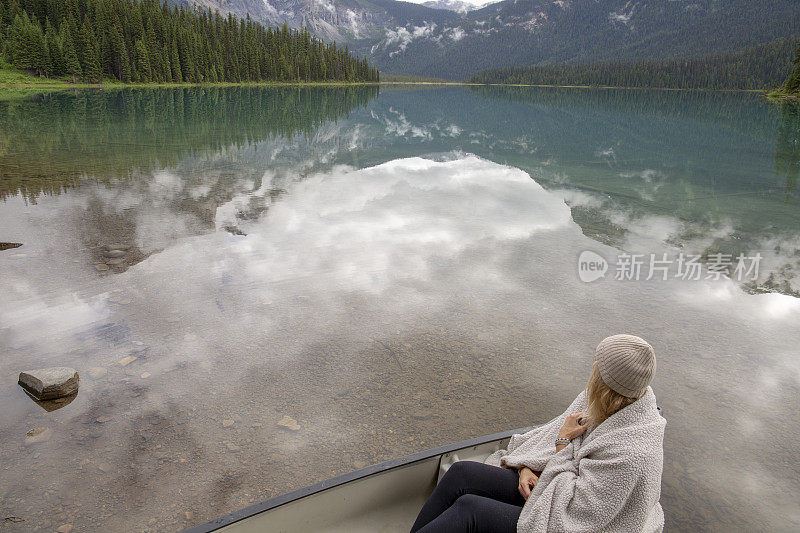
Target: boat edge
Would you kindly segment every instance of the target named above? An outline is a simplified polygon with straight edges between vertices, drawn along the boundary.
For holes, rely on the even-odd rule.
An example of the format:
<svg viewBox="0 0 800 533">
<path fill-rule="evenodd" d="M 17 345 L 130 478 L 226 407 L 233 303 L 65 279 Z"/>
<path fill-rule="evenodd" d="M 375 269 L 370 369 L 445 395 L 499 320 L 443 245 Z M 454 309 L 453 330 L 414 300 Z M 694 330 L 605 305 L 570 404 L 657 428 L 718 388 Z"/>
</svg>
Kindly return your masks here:
<svg viewBox="0 0 800 533">
<path fill-rule="evenodd" d="M 478 437 L 418 452 L 395 459 L 392 459 L 343 474 L 268 499 L 184 530 L 183 533 L 208 533 L 261 513 L 358 479 L 364 478 L 376 474 L 401 466 L 410 464 L 462 449 L 510 437 L 515 434 L 525 433 L 536 426 L 529 426 Z"/>
</svg>

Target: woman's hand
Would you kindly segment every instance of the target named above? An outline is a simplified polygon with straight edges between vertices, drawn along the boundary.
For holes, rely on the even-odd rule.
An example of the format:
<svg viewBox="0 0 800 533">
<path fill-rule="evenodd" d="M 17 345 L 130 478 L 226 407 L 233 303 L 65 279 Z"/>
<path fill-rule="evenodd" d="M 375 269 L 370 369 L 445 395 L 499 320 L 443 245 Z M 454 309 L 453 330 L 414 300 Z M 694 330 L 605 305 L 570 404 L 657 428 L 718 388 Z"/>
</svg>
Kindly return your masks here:
<svg viewBox="0 0 800 533">
<path fill-rule="evenodd" d="M 519 479 L 518 490 L 525 500 L 529 498 L 533 489 L 538 482 L 539 478 L 533 471 L 526 467 L 524 467 L 519 470 Z"/>
<path fill-rule="evenodd" d="M 558 438 L 566 438 L 571 440 L 583 434 L 589 425 L 579 425 L 579 419 L 585 414 L 581 412 L 568 415 L 561 429 L 558 434 Z"/>
</svg>

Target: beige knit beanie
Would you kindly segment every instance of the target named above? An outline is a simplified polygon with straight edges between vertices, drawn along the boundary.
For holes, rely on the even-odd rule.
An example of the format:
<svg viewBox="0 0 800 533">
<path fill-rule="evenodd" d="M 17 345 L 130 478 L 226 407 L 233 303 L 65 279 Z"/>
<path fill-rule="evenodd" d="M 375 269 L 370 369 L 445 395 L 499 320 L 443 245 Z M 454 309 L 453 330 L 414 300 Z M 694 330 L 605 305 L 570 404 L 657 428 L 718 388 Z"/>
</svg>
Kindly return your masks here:
<svg viewBox="0 0 800 533">
<path fill-rule="evenodd" d="M 596 359 L 598 363 L 600 376 L 611 389 L 624 396 L 634 398 L 640 397 L 646 390 L 653 378 L 656 367 L 656 362 L 654 350 L 648 343 L 639 337 L 625 334 L 620 334 L 605 338 L 596 348 Z"/>
</svg>

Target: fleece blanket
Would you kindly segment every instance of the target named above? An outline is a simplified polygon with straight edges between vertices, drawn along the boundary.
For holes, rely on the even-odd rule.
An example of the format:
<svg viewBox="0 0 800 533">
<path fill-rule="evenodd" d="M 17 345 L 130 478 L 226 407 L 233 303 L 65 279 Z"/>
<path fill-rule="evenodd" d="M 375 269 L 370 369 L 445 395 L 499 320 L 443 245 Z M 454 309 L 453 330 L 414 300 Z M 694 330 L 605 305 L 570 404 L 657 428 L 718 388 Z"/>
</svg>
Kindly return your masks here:
<svg viewBox="0 0 800 533">
<path fill-rule="evenodd" d="M 526 466 L 536 472 L 542 472 L 534 490 L 524 506 L 517 525 L 518 533 L 605 531 L 621 532 L 662 531 L 664 523 L 664 514 L 659 502 L 663 459 L 663 439 L 666 422 L 657 410 L 654 392 L 649 386 L 644 396 L 616 413 L 557 453 L 554 441 L 567 416 L 587 409 L 586 392 L 582 392 L 559 417 L 524 434 L 512 436 L 507 450 L 498 450 L 486 459 L 487 464 L 498 466 L 502 463 L 516 467 Z"/>
</svg>

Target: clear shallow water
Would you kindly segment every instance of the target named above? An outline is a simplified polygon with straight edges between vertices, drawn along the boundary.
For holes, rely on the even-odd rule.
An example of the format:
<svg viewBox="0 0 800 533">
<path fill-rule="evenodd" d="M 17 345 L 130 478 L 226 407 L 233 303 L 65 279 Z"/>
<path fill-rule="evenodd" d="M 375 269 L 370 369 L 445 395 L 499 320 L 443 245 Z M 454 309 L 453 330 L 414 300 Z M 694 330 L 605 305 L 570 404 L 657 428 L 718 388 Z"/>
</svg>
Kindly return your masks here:
<svg viewBox="0 0 800 533">
<path fill-rule="evenodd" d="M 422 90 L 256 89 L 134 91 L 71 94 L 1 103 L 0 240 L 24 244 L 0 253 L 0 375 L 6 376 L 0 421 L 0 508 L 26 521 L 5 528 L 50 530 L 66 522 L 87 530 L 175 530 L 360 466 L 448 442 L 547 420 L 561 411 L 585 384 L 596 343 L 608 334 L 625 331 L 641 335 L 655 345 L 660 363 L 654 387 L 668 420 L 662 500 L 669 530 L 796 529 L 800 523 L 795 412 L 800 374 L 798 355 L 800 217 L 798 213 L 798 113 L 745 94 L 626 91 L 482 90 L 451 88 Z M 612 261 L 621 252 L 763 255 L 757 281 L 617 280 L 579 281 L 576 258 L 589 249 Z M 57 364 L 77 367 L 82 389 L 72 403 L 50 413 L 33 403 L 15 384 L 19 370 Z M 48 440 L 26 445 L 26 430 L 49 427 Z M 117 265 L 102 247 L 128 248 Z M 297 422 L 299 430 L 280 425 L 286 416 Z"/>
</svg>

